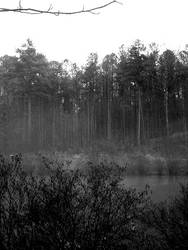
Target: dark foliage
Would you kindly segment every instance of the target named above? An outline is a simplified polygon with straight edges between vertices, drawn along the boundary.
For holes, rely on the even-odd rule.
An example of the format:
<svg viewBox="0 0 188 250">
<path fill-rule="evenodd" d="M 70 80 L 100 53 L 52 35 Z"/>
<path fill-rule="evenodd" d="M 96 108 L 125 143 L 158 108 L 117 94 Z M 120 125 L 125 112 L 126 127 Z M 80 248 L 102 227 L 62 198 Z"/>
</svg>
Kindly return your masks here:
<svg viewBox="0 0 188 250">
<path fill-rule="evenodd" d="M 167 249 L 178 250 L 183 250 L 188 249 L 188 186 L 183 186 L 182 184 L 181 189 L 180 196 L 175 198 L 169 205 L 165 202 L 158 204 L 154 204 L 146 210 L 143 216 L 143 222 L 147 228 L 147 232 L 151 235 L 155 235 L 156 241 L 159 245 L 155 249 L 162 249 L 169 250 Z"/>
<path fill-rule="evenodd" d="M 39 177 L 26 174 L 22 168 L 22 163 L 21 156 L 18 155 L 8 160 L 1 156 L 0 159 L 0 248 L 5 250 L 18 249 L 40 249 L 111 249 L 187 249 L 188 244 L 187 240 L 188 202 L 188 188 L 182 188 L 182 196 L 169 206 L 162 205 L 158 206 L 151 205 L 147 196 L 147 190 L 141 193 L 137 193 L 136 190 L 124 189 L 118 184 L 122 173 L 119 169 L 115 173 L 112 165 L 106 166 L 104 165 L 94 166 L 90 163 L 85 173 L 79 171 L 65 170 L 60 166 L 55 166 L 44 158 L 43 160 L 47 167 L 49 175 L 44 177 Z"/>
</svg>

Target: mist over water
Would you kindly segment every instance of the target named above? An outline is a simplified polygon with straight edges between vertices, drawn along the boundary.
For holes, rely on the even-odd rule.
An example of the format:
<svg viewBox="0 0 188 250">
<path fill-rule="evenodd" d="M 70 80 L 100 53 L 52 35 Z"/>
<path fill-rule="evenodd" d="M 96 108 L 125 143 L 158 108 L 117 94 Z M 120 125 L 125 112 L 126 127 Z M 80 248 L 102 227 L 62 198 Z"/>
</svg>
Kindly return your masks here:
<svg viewBox="0 0 188 250">
<path fill-rule="evenodd" d="M 144 190 L 147 184 L 150 188 L 151 194 L 151 197 L 154 202 L 158 202 L 167 200 L 169 201 L 178 196 L 181 188 L 181 185 L 186 185 L 188 181 L 188 176 L 127 176 L 121 183 L 124 187 L 129 188 L 129 187 L 134 188 L 139 192 Z"/>
</svg>

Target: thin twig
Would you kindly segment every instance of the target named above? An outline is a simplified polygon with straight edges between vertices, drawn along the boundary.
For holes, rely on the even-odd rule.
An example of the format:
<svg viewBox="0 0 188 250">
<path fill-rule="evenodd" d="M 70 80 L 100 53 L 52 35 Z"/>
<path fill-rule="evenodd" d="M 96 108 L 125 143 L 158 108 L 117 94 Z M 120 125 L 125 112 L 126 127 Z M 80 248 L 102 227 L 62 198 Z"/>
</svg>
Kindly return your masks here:
<svg viewBox="0 0 188 250">
<path fill-rule="evenodd" d="M 21 5 L 21 0 L 19 2 L 19 7 L 17 8 L 0 8 L 0 12 L 15 12 L 25 14 L 50 14 L 58 16 L 61 15 L 72 15 L 86 13 L 94 14 L 98 14 L 100 13 L 95 11 L 99 10 L 108 7 L 108 6 L 116 3 L 121 4 L 122 4 L 121 2 L 114 0 L 103 5 L 88 9 L 86 9 L 85 10 L 84 5 L 82 10 L 66 12 L 58 10 L 59 11 L 52 11 L 53 7 L 51 4 L 48 9 L 48 10 L 37 9 L 31 8 L 23 8 L 22 3 Z"/>
</svg>

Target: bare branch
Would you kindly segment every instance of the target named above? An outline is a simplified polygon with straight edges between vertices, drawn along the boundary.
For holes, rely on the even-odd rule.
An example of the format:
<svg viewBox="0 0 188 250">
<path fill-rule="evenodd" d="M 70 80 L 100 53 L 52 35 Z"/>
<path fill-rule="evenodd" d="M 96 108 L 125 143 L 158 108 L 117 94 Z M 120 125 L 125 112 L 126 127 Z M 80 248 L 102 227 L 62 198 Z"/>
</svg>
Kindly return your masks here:
<svg viewBox="0 0 188 250">
<path fill-rule="evenodd" d="M 19 9 L 23 8 L 22 7 L 21 2 L 21 0 L 19 2 Z"/>
<path fill-rule="evenodd" d="M 100 13 L 95 11 L 97 11 L 107 7 L 111 5 L 116 3 L 118 4 L 122 4 L 121 2 L 114 0 L 103 5 L 88 9 L 85 9 L 84 5 L 82 9 L 83 10 L 73 11 L 68 11 L 66 12 L 58 10 L 59 11 L 52 11 L 53 8 L 52 3 L 47 10 L 38 9 L 30 8 L 24 8 L 22 5 L 21 0 L 19 2 L 19 7 L 15 8 L 0 8 L 0 12 L 13 12 L 25 14 L 50 14 L 58 16 L 61 15 L 72 15 L 86 13 L 94 14 L 98 14 Z"/>
<path fill-rule="evenodd" d="M 47 11 L 50 12 L 53 8 L 52 4 L 51 3 Z"/>
</svg>

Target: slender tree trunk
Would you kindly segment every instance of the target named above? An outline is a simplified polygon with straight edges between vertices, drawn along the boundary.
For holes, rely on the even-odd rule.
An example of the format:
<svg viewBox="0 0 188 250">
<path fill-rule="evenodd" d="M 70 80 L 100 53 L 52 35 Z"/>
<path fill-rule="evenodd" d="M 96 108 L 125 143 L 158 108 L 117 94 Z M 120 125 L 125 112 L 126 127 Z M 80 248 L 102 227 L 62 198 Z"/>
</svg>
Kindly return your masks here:
<svg viewBox="0 0 188 250">
<path fill-rule="evenodd" d="M 40 130 L 39 135 L 39 148 L 42 149 L 43 147 L 43 142 L 44 140 L 43 135 L 44 137 L 43 128 L 44 130 L 43 125 L 43 118 L 44 120 L 43 115 L 43 103 L 41 98 L 39 96 L 39 132 Z"/>
<path fill-rule="evenodd" d="M 87 110 L 87 141 L 89 144 L 90 140 L 90 101 L 88 98 L 88 103 L 87 107 L 88 105 Z"/>
<path fill-rule="evenodd" d="M 165 80 L 165 88 L 164 99 L 165 111 L 165 115 L 166 129 L 166 135 L 168 138 L 169 134 L 169 117 L 168 102 L 168 93 L 167 84 Z"/>
<path fill-rule="evenodd" d="M 27 135 L 26 131 L 27 127 L 26 129 L 27 123 L 26 125 L 27 120 L 27 116 L 26 105 L 26 98 L 24 95 L 23 100 L 23 122 L 22 126 L 23 130 L 22 135 L 22 144 L 25 148 L 26 144 L 26 141 Z"/>
<path fill-rule="evenodd" d="M 56 118 L 55 109 L 55 102 L 53 99 L 52 104 L 52 144 L 53 150 L 55 148 L 56 140 L 56 131 L 55 127 L 56 123 L 55 125 Z"/>
<path fill-rule="evenodd" d="M 31 102 L 31 98 L 32 97 L 28 96 L 28 134 L 27 138 L 28 142 L 28 146 L 30 149 L 31 143 L 31 136 L 32 124 L 32 120 L 30 119 L 32 119 L 31 115 L 32 117 Z"/>
<path fill-rule="evenodd" d="M 91 103 L 90 116 L 90 133 L 91 143 L 94 137 L 94 104 L 93 95 L 92 97 Z"/>
<path fill-rule="evenodd" d="M 141 142 L 141 95 L 140 86 L 138 89 L 138 125 L 137 130 L 138 128 L 137 133 L 137 145 L 140 146 Z"/>
<path fill-rule="evenodd" d="M 63 118 L 63 109 L 62 104 L 60 104 L 59 113 L 59 124 L 60 138 L 60 144 L 62 148 L 63 144 L 62 146 L 63 139 L 63 135 L 64 137 L 63 133 L 64 129 L 62 120 Z"/>
<path fill-rule="evenodd" d="M 141 121 L 140 124 L 141 122 L 140 126 L 142 127 L 142 136 L 144 142 L 145 139 L 145 130 L 144 115 L 142 102 L 141 93 L 140 94 L 140 117 Z M 141 131 L 141 128 L 140 129 Z"/>
<path fill-rule="evenodd" d="M 123 142 L 125 142 L 126 135 L 126 131 L 125 120 L 125 108 L 123 105 L 122 112 L 122 124 L 123 132 L 122 130 L 123 134 Z"/>
<path fill-rule="evenodd" d="M 185 98 L 184 94 L 183 87 L 181 87 L 182 93 L 182 114 L 183 118 L 182 116 L 183 120 L 183 127 L 185 135 L 185 144 L 187 144 L 187 123 L 186 119 L 185 104 Z"/>
<path fill-rule="evenodd" d="M 111 132 L 111 101 L 110 90 L 109 81 L 108 83 L 108 87 L 107 85 L 108 90 L 107 99 L 107 115 L 108 113 L 107 118 L 107 139 L 110 140 L 111 140 L 112 135 Z"/>
</svg>

